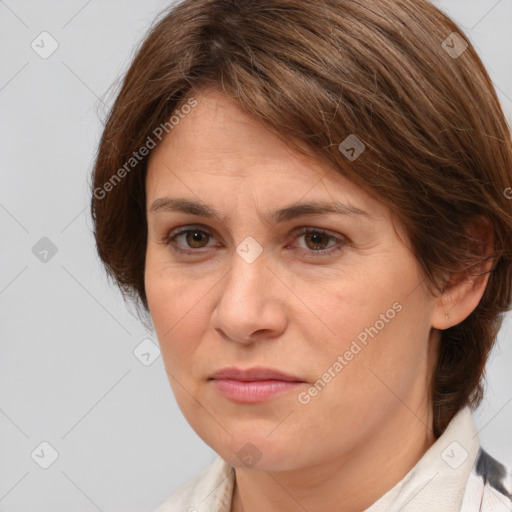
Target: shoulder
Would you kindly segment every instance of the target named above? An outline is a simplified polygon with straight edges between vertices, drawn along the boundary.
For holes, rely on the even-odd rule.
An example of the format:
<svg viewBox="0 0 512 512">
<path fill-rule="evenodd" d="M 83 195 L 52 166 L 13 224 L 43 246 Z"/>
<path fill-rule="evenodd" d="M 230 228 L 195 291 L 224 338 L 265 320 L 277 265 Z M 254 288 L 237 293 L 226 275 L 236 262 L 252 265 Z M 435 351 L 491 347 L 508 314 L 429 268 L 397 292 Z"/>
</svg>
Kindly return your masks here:
<svg viewBox="0 0 512 512">
<path fill-rule="evenodd" d="M 154 512 L 229 512 L 231 508 L 231 501 L 234 483 L 234 469 L 230 466 L 218 455 L 212 463 L 172 493 Z"/>
</svg>

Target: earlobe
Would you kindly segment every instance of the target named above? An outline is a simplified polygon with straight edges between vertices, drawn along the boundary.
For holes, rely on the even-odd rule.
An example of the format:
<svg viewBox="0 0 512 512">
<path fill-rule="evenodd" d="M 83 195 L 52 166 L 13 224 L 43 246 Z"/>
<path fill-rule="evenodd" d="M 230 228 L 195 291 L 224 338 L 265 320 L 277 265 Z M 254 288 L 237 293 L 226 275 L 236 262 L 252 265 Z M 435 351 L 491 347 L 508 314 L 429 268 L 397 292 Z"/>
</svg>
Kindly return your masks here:
<svg viewBox="0 0 512 512">
<path fill-rule="evenodd" d="M 479 218 L 471 228 L 473 236 L 477 239 L 476 245 L 481 249 L 476 250 L 474 254 L 482 259 L 473 272 L 462 272 L 452 275 L 442 293 L 436 298 L 432 318 L 432 327 L 438 330 L 444 330 L 463 322 L 477 307 L 485 291 L 493 265 L 492 255 L 493 251 L 493 232 L 491 224 L 485 219 Z"/>
<path fill-rule="evenodd" d="M 483 295 L 490 275 L 487 273 L 482 275 L 470 276 L 447 289 L 436 301 L 436 305 L 432 317 L 432 327 L 441 330 L 447 329 L 456 325 L 462 322 L 475 310 Z"/>
</svg>

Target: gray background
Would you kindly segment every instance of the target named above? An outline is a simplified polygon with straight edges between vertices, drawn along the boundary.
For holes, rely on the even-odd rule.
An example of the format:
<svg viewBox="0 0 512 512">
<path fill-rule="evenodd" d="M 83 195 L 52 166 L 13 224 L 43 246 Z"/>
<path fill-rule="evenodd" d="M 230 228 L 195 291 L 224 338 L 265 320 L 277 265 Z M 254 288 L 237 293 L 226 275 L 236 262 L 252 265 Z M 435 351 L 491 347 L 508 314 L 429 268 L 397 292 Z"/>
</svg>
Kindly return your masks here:
<svg viewBox="0 0 512 512">
<path fill-rule="evenodd" d="M 136 47 L 155 17 L 170 1 L 26 1 L 0 0 L 0 59 L 0 145 L 2 185 L 0 189 L 0 327 L 0 511 L 49 512 L 70 511 L 146 511 L 155 509 L 173 490 L 213 460 L 215 453 L 200 440 L 182 416 L 172 395 L 162 361 L 154 347 L 146 357 L 148 338 L 158 342 L 127 309 L 118 291 L 109 285 L 95 252 L 88 209 L 89 199 L 88 180 L 106 109 L 113 99 L 105 94 L 116 78 L 127 68 Z M 512 0 L 445 0 L 434 2 L 454 18 L 475 45 L 489 72 L 512 125 Z M 489 364 L 486 399 L 474 417 L 484 447 L 499 460 L 512 464 L 512 369 L 511 318 L 508 314 Z M 43 30 L 49 32 L 60 46 L 45 60 L 30 46 Z M 48 442 L 59 456 L 46 470 L 39 465 L 51 462 L 51 450 L 41 442 Z M 46 236 L 58 251 L 53 255 L 49 248 Z"/>
</svg>

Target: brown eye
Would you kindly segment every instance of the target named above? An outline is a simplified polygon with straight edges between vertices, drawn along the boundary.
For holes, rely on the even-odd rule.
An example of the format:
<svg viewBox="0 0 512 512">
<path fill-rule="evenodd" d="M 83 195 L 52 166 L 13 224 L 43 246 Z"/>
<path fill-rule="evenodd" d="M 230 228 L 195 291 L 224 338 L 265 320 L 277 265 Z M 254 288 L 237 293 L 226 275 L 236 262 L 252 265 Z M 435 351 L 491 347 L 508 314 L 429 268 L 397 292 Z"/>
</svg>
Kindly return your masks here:
<svg viewBox="0 0 512 512">
<path fill-rule="evenodd" d="M 189 247 L 194 248 L 200 248 L 204 247 L 204 243 L 208 241 L 207 238 L 209 235 L 203 231 L 195 230 L 189 230 L 185 232 L 186 236 L 186 241 Z"/>
<path fill-rule="evenodd" d="M 325 234 L 326 233 L 312 231 L 305 234 L 305 239 L 307 247 L 312 250 L 320 250 L 325 249 L 327 245 L 332 237 Z M 310 241 L 310 243 L 307 242 Z"/>
<path fill-rule="evenodd" d="M 347 245 L 347 240 L 342 236 L 336 236 L 328 232 L 318 228 L 307 227 L 301 229 L 296 235 L 296 240 L 303 240 L 303 242 L 298 244 L 299 249 L 308 257 L 326 257 L 331 256 L 340 251 Z"/>
<path fill-rule="evenodd" d="M 191 254 L 195 253 L 199 254 L 201 249 L 208 248 L 208 243 L 213 236 L 208 231 L 192 226 L 186 226 L 188 227 L 179 228 L 173 231 L 162 240 L 166 245 L 171 246 L 173 250 L 183 253 Z"/>
<path fill-rule="evenodd" d="M 343 249 L 348 241 L 342 236 L 337 236 L 321 229 L 308 227 L 302 229 L 296 235 L 297 240 L 304 240 L 296 247 L 307 257 L 323 257 L 331 256 L 335 253 Z M 172 231 L 169 235 L 162 239 L 162 242 L 171 247 L 174 251 L 185 254 L 194 255 L 200 255 L 205 253 L 200 250 L 209 248 L 208 243 L 214 237 L 210 232 L 194 226 L 186 226 Z"/>
</svg>

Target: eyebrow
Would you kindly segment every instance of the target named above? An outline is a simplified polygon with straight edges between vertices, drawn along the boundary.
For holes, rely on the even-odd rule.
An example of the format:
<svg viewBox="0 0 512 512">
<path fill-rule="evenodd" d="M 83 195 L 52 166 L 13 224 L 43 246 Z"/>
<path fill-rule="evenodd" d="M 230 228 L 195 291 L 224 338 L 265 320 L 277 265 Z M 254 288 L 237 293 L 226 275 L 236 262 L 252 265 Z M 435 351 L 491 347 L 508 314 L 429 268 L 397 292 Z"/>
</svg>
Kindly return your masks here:
<svg viewBox="0 0 512 512">
<path fill-rule="evenodd" d="M 365 211 L 351 205 L 348 205 L 338 201 L 331 202 L 317 201 L 309 201 L 290 205 L 282 208 L 269 211 L 265 216 L 268 219 L 272 220 L 276 223 L 287 221 L 297 217 L 320 214 L 331 213 L 342 215 L 370 218 L 370 215 Z M 175 198 L 163 197 L 154 200 L 149 210 L 152 213 L 163 211 L 179 211 L 202 217 L 214 219 L 221 223 L 225 222 L 226 218 L 222 216 L 212 207 L 204 203 L 183 198 Z"/>
</svg>

